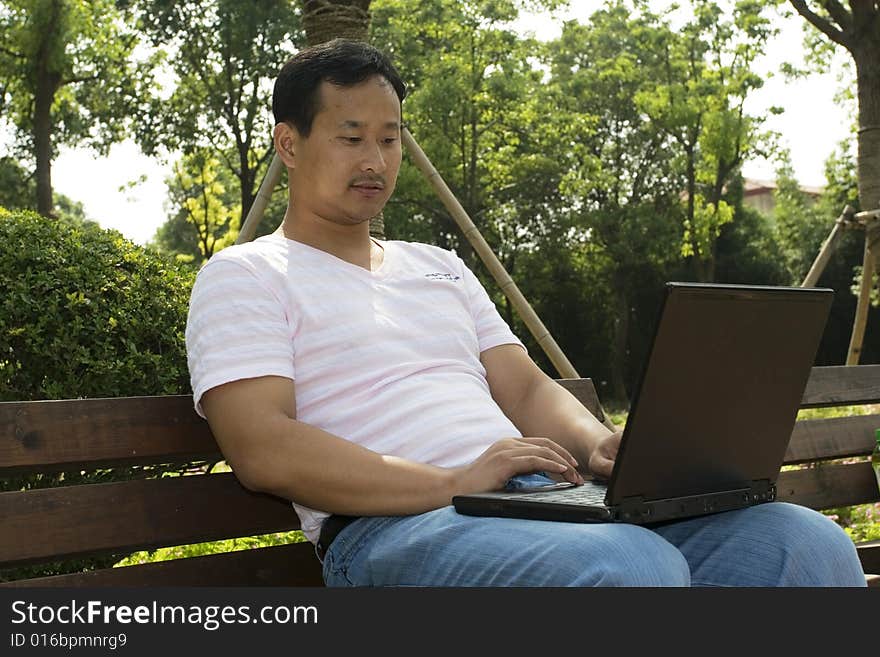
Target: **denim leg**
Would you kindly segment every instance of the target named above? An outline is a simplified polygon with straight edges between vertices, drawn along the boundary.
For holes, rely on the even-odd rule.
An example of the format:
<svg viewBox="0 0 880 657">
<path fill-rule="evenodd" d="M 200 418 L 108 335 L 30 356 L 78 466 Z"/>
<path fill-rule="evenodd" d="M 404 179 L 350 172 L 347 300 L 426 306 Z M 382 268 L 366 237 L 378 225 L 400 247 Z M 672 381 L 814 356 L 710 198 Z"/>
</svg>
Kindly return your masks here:
<svg viewBox="0 0 880 657">
<path fill-rule="evenodd" d="M 700 586 L 866 586 L 866 581 L 852 541 L 843 530 L 827 517 L 804 506 L 775 502 L 724 513 L 675 522 L 653 529 L 680 550 L 690 566 L 692 585 Z"/>
<path fill-rule="evenodd" d="M 687 563 L 679 551 L 652 531 L 637 526 L 621 524 L 587 524 L 499 518 L 485 518 L 460 515 L 450 506 L 415 516 L 362 518 L 345 528 L 334 541 L 325 557 L 324 576 L 328 586 L 650 586 L 688 586 L 690 578 Z"/>
</svg>

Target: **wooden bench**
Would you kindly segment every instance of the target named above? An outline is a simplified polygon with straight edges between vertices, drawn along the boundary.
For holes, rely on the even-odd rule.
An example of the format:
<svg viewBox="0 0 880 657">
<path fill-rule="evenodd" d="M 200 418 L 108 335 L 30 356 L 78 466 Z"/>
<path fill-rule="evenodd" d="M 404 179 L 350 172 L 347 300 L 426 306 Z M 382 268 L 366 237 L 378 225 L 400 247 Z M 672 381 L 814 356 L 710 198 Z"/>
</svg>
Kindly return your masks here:
<svg viewBox="0 0 880 657">
<path fill-rule="evenodd" d="M 287 501 L 245 490 L 231 472 L 102 483 L 0 493 L 0 569 L 90 555 L 126 554 L 139 550 L 299 529 L 298 519 Z M 190 396 L 124 398 L 0 403 L 0 478 L 27 473 L 87 470 L 108 467 L 223 459 L 206 423 L 193 412 Z M 2 586 L 322 586 L 320 565 L 309 542 L 290 544 L 80 573 L 5 582 Z M 880 415 L 799 422 L 792 437 L 785 463 L 811 467 L 781 473 L 778 483 L 779 499 L 820 509 L 879 501 L 880 495 L 869 463 L 821 463 L 870 454 Z M 880 366 L 814 368 L 802 406 L 821 407 L 880 402 Z M 590 379 L 559 381 L 602 419 L 596 393 Z M 880 542 L 858 547 L 865 573 L 880 573 Z M 871 585 L 880 585 L 880 578 L 868 576 Z"/>
</svg>

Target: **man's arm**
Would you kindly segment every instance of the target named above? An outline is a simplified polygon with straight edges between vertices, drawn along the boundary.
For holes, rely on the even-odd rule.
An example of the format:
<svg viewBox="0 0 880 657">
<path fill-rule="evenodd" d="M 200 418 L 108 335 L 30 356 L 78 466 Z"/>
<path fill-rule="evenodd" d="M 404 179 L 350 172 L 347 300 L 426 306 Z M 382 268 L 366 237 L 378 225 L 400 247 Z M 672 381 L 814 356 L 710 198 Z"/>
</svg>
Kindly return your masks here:
<svg viewBox="0 0 880 657">
<path fill-rule="evenodd" d="M 402 515 L 419 513 L 448 505 L 454 495 L 500 489 L 506 480 L 517 474 L 544 470 L 574 477 L 570 454 L 545 439 L 504 439 L 495 443 L 470 465 L 460 468 L 442 468 L 377 453 L 296 419 L 295 384 L 285 377 L 267 376 L 234 381 L 208 390 L 201 398 L 202 407 L 221 450 L 243 485 L 252 490 L 271 493 L 326 512 L 347 515 Z"/>
<path fill-rule="evenodd" d="M 582 473 L 610 477 L 620 438 L 620 432 L 615 433 L 606 427 L 571 394 L 542 371 L 520 346 L 507 343 L 481 352 L 481 360 L 487 372 L 487 378 L 492 396 L 504 412 L 525 436 L 541 436 L 551 439 L 565 448 L 575 457 Z"/>
</svg>

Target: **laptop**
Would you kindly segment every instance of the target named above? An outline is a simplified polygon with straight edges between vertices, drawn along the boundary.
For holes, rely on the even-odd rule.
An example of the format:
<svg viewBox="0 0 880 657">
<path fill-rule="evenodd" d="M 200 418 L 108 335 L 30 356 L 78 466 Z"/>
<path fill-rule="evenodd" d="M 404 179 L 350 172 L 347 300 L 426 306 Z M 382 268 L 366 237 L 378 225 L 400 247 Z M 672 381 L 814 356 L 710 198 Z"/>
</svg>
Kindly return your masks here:
<svg viewBox="0 0 880 657">
<path fill-rule="evenodd" d="M 452 501 L 457 511 L 465 515 L 514 517 L 573 522 L 619 522 L 647 524 L 731 510 L 775 500 L 776 482 L 830 310 L 834 290 L 819 288 L 800 288 L 667 282 L 649 354 L 634 396 L 611 477 L 606 483 L 595 479 L 578 486 L 564 482 L 535 488 L 455 496 Z"/>
</svg>

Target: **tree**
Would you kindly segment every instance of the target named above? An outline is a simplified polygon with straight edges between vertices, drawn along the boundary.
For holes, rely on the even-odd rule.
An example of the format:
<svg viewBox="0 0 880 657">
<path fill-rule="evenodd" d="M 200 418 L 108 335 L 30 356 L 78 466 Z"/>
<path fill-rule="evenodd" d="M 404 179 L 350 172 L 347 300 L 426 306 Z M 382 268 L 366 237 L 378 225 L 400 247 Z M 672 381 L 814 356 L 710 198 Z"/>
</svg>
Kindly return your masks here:
<svg viewBox="0 0 880 657">
<path fill-rule="evenodd" d="M 0 31 L 5 35 L 0 50 L 0 108 L 16 129 L 16 149 L 35 164 L 36 184 L 36 209 L 45 216 L 52 215 L 54 204 L 51 177 L 51 165 L 60 144 L 89 145 L 102 152 L 125 135 L 124 128 L 138 112 L 153 83 L 151 60 L 136 61 L 134 52 L 139 43 L 139 35 L 128 26 L 128 14 L 110 0 L 3 0 L 0 4 Z"/>
<path fill-rule="evenodd" d="M 203 260 L 209 259 L 214 252 L 232 244 L 240 228 L 240 208 L 236 205 L 228 179 L 232 177 L 207 150 L 199 150 L 185 156 L 173 166 L 173 173 L 168 182 L 171 195 L 186 221 L 194 229 L 199 252 Z"/>
<path fill-rule="evenodd" d="M 628 398 L 627 382 L 632 379 L 629 364 L 639 360 L 641 345 L 647 338 L 637 319 L 644 304 L 651 305 L 650 295 L 640 295 L 639 290 L 658 290 L 665 271 L 679 261 L 679 196 L 685 180 L 675 165 L 675 143 L 645 116 L 638 103 L 639 95 L 661 75 L 654 45 L 667 33 L 657 16 L 648 11 L 645 3 L 614 2 L 591 15 L 589 24 L 568 23 L 559 39 L 549 45 L 548 61 L 550 72 L 548 105 L 560 113 L 559 127 L 565 146 L 562 156 L 566 172 L 559 189 L 567 208 L 573 237 L 567 248 L 602 265 L 608 293 L 603 310 L 608 318 L 607 352 L 610 388 L 605 396 L 623 405 Z"/>
<path fill-rule="evenodd" d="M 508 26 L 524 3 L 513 0 L 486 2 L 444 0 L 436 3 L 385 1 L 374 2 L 373 43 L 393 56 L 411 92 L 404 106 L 404 120 L 454 193 L 506 266 L 517 242 L 528 242 L 527 231 L 540 230 L 537 206 L 555 193 L 559 167 L 543 146 L 543 140 L 553 137 L 551 128 L 540 123 L 542 108 L 538 94 L 542 75 L 528 62 L 538 45 L 515 34 Z M 404 164 L 394 199 L 385 212 L 390 234 L 427 240 L 447 248 L 458 248 L 463 259 L 473 264 L 473 252 L 454 230 L 442 205 L 416 170 Z M 553 7 L 557 2 L 544 2 L 544 6 Z M 500 239 L 503 231 L 509 239 Z"/>
<path fill-rule="evenodd" d="M 655 84 L 645 88 L 640 95 L 640 106 L 662 130 L 672 137 L 679 148 L 686 176 L 686 206 L 681 254 L 690 259 L 697 280 L 709 281 L 714 279 L 715 244 L 723 226 L 733 220 L 733 209 L 723 196 L 745 158 L 760 146 L 760 118 L 746 114 L 744 108 L 748 95 L 763 84 L 762 79 L 751 71 L 751 66 L 773 32 L 767 18 L 761 15 L 763 4 L 752 0 L 739 0 L 735 5 L 731 19 L 726 18 L 717 3 L 706 0 L 694 0 L 693 18 L 677 32 L 666 28 L 654 46 L 660 59 L 660 76 Z"/>
<path fill-rule="evenodd" d="M 234 243 L 240 231 L 238 180 L 210 151 L 201 150 L 183 157 L 173 164 L 173 173 L 165 179 L 169 195 L 168 206 L 173 213 L 167 221 L 158 228 L 150 244 L 162 253 L 173 255 L 183 262 L 204 262 L 214 253 Z M 273 232 L 280 224 L 285 213 L 287 201 L 285 190 L 276 191 L 265 210 L 257 236 Z"/>
<path fill-rule="evenodd" d="M 140 124 L 136 137 L 147 154 L 181 151 L 185 156 L 207 149 L 237 180 L 239 219 L 244 220 L 255 198 L 257 185 L 273 155 L 270 114 L 271 83 L 282 65 L 302 40 L 299 13 L 294 0 L 261 0 L 245 3 L 234 0 L 194 1 L 142 0 L 138 5 L 142 22 L 154 46 L 165 54 L 177 79 L 169 98 L 153 98 L 149 120 Z"/>
<path fill-rule="evenodd" d="M 792 7 L 811 25 L 833 43 L 845 48 L 853 58 L 856 70 L 859 126 L 857 167 L 859 196 L 863 210 L 880 209 L 880 3 L 876 0 L 849 0 L 847 9 L 839 0 L 823 0 L 809 3 L 805 0 L 789 0 Z"/>
</svg>

